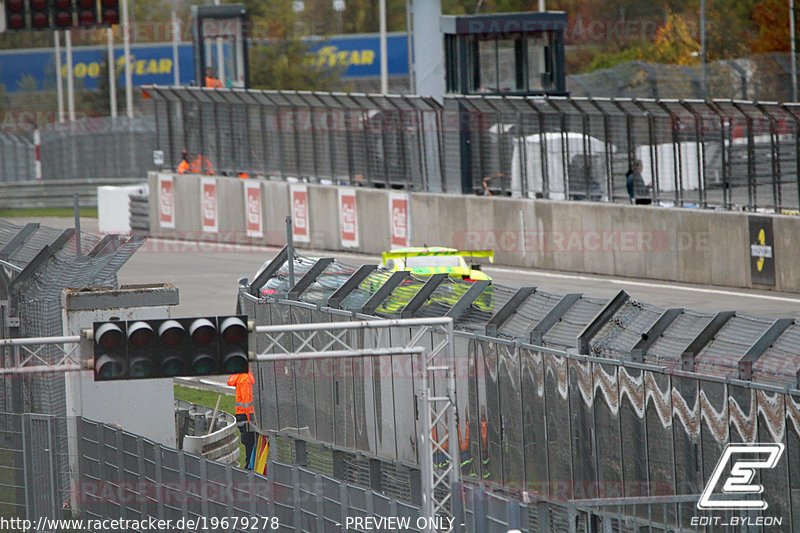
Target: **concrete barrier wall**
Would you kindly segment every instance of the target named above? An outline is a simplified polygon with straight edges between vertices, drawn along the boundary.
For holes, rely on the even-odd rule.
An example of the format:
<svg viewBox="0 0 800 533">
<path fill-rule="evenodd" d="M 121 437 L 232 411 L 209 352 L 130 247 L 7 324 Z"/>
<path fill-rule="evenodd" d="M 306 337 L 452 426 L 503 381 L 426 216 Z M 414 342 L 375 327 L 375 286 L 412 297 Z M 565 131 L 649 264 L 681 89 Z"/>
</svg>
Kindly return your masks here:
<svg viewBox="0 0 800 533">
<path fill-rule="evenodd" d="M 673 281 L 800 292 L 800 247 L 795 243 L 800 231 L 800 217 L 773 216 L 775 286 L 754 284 L 751 278 L 749 213 L 592 203 L 417 193 L 410 193 L 410 246 L 434 245 L 495 250 L 496 264 Z M 259 180 L 264 237 L 247 237 L 243 179 L 217 177 L 218 233 L 202 232 L 200 175 L 174 175 L 175 229 L 163 229 L 159 221 L 158 174 L 150 173 L 151 230 L 155 234 L 192 240 L 281 245 L 285 244 L 285 218 L 290 212 L 290 183 Z M 295 245 L 316 250 L 349 251 L 377 254 L 391 248 L 391 220 L 388 191 L 355 188 L 359 247 L 342 246 L 338 191 L 336 187 L 307 185 L 310 243 Z"/>
</svg>

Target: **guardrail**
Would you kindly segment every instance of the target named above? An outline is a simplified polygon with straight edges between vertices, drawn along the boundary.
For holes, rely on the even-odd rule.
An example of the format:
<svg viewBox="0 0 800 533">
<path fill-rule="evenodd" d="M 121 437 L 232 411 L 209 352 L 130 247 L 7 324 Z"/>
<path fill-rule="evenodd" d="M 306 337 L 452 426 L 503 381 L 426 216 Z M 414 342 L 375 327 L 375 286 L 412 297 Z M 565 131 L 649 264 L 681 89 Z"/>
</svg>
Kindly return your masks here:
<svg viewBox="0 0 800 533">
<path fill-rule="evenodd" d="M 237 464 L 240 455 L 238 431 L 235 416 L 223 411 L 218 411 L 215 419 L 213 415 L 213 409 L 176 398 L 176 425 L 177 437 L 181 443 L 180 448 L 191 453 L 226 464 Z"/>
<path fill-rule="evenodd" d="M 78 192 L 81 207 L 97 207 L 97 187 L 108 185 L 118 186 L 135 184 L 142 181 L 142 178 L 109 178 L 31 181 L 23 182 L 0 183 L 0 209 L 57 208 L 73 207 L 73 194 Z"/>
</svg>

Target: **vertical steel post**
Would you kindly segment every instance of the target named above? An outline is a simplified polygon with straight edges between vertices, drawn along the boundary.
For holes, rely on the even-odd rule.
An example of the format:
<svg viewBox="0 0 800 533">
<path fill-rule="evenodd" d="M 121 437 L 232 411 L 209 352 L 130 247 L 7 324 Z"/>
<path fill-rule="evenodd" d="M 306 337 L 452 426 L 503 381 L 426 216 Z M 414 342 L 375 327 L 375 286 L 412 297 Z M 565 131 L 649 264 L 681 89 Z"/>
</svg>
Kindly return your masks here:
<svg viewBox="0 0 800 533">
<path fill-rule="evenodd" d="M 128 0 L 122 0 L 122 21 L 123 43 L 124 65 L 126 105 L 126 110 L 128 119 L 133 119 L 133 101 L 132 78 L 130 50 L 130 27 L 128 7 Z"/>
<path fill-rule="evenodd" d="M 75 121 L 74 79 L 74 75 L 72 52 L 71 31 L 72 30 L 68 29 L 65 32 L 65 39 L 67 62 L 67 103 L 69 119 L 70 123 Z"/>
<path fill-rule="evenodd" d="M 431 414 L 430 408 L 427 363 L 427 355 L 424 351 L 418 355 L 418 366 L 421 378 L 417 381 L 418 385 L 417 396 L 419 404 L 420 416 L 418 440 L 418 452 L 421 471 L 421 511 L 423 517 L 432 517 L 434 508 L 433 499 L 433 484 L 434 480 L 433 463 L 433 447 L 429 439 L 432 439 Z"/>
<path fill-rule="evenodd" d="M 287 259 L 289 279 L 289 286 L 292 287 L 295 285 L 294 265 L 293 234 L 292 227 L 292 216 L 290 215 L 286 217 L 287 252 Z"/>
<path fill-rule="evenodd" d="M 116 68 L 114 55 L 113 38 L 113 30 L 109 27 L 107 30 L 107 61 L 109 85 L 110 112 L 112 119 L 117 117 L 117 106 L 116 83 Z"/>
<path fill-rule="evenodd" d="M 180 26 L 180 22 L 177 16 L 175 5 L 174 4 L 171 11 L 172 33 L 172 42 L 173 64 L 173 76 L 174 74 L 173 82 L 175 86 L 180 86 L 180 80 L 179 56 Z"/>
<path fill-rule="evenodd" d="M 75 192 L 73 195 L 74 217 L 74 222 L 76 242 L 76 252 L 79 257 L 81 254 L 81 235 L 80 216 L 79 197 L 79 193 Z"/>
<path fill-rule="evenodd" d="M 63 124 L 64 120 L 63 86 L 61 54 L 59 33 L 58 29 L 53 33 L 54 37 L 55 53 L 56 75 L 57 100 L 58 116 L 58 122 Z"/>
<path fill-rule="evenodd" d="M 387 40 L 387 15 L 386 0 L 379 0 L 379 21 L 380 43 L 380 73 L 381 95 L 388 95 L 388 63 Z"/>
<path fill-rule="evenodd" d="M 792 101 L 796 102 L 798 98 L 797 75 L 796 46 L 796 31 L 794 7 L 794 0 L 789 0 L 790 35 L 791 75 Z"/>
</svg>

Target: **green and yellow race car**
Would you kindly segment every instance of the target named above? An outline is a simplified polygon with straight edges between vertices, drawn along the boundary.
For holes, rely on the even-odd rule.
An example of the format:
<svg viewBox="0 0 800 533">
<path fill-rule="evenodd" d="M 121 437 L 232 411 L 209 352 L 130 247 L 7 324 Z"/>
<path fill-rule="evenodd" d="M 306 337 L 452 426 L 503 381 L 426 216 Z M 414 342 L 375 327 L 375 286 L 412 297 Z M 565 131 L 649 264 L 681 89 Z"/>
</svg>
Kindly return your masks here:
<svg viewBox="0 0 800 533">
<path fill-rule="evenodd" d="M 436 304 L 449 308 L 461 298 L 474 281 L 484 280 L 491 281 L 491 277 L 481 271 L 479 261 L 493 263 L 494 256 L 493 251 L 487 250 L 466 251 L 441 247 L 415 247 L 396 249 L 382 254 L 382 270 L 391 272 L 408 271 L 412 275 L 398 286 L 378 309 L 378 314 L 394 315 L 400 312 L 419 288 L 424 278 L 436 274 L 448 274 L 455 282 L 440 285 L 423 307 Z M 483 312 L 492 312 L 494 305 L 494 288 L 490 285 L 473 303 L 474 307 Z M 375 280 L 371 282 L 370 291 L 374 293 L 380 284 Z"/>
<path fill-rule="evenodd" d="M 437 247 L 413 247 L 393 250 L 382 254 L 383 267 L 388 270 L 395 271 L 408 271 L 417 275 L 427 276 L 439 273 L 446 273 L 455 278 L 469 281 L 486 280 L 492 279 L 480 269 L 480 264 L 473 259 L 484 260 L 493 263 L 495 254 L 490 250 L 458 250 L 453 248 Z"/>
</svg>

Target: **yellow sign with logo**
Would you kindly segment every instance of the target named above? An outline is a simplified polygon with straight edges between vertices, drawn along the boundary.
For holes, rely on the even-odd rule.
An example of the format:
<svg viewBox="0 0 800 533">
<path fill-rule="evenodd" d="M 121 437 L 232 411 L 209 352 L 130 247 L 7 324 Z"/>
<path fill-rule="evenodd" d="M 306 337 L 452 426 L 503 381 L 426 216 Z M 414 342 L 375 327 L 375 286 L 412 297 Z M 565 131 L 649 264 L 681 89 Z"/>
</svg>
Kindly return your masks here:
<svg viewBox="0 0 800 533">
<path fill-rule="evenodd" d="M 749 249 L 749 253 L 751 260 L 751 280 L 753 284 L 775 285 L 775 273 L 774 242 L 772 217 L 753 216 L 749 218 L 749 232 L 750 236 Z"/>
</svg>

